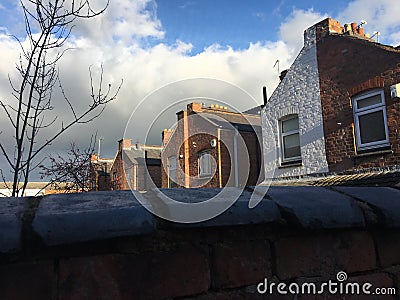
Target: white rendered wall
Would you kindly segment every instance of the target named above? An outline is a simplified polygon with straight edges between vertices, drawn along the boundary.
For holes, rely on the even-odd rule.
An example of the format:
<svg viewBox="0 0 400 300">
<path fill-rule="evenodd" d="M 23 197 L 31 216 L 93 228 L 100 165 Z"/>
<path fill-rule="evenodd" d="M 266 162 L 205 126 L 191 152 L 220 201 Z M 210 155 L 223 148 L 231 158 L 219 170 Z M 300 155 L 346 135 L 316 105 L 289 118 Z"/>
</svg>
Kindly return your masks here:
<svg viewBox="0 0 400 300">
<path fill-rule="evenodd" d="M 323 131 L 322 114 L 319 85 L 318 67 L 316 54 L 315 27 L 312 27 L 306 30 L 304 40 L 304 46 L 283 80 L 281 82 L 273 93 L 266 106 L 262 111 L 263 141 L 263 147 L 265 159 L 265 170 L 266 178 L 272 178 L 266 175 L 277 177 L 293 176 L 317 173 L 328 172 Z M 299 125 L 300 141 L 302 160 L 302 166 L 288 167 L 280 167 L 282 157 L 280 146 L 278 120 L 289 114 L 298 114 L 299 118 Z"/>
</svg>

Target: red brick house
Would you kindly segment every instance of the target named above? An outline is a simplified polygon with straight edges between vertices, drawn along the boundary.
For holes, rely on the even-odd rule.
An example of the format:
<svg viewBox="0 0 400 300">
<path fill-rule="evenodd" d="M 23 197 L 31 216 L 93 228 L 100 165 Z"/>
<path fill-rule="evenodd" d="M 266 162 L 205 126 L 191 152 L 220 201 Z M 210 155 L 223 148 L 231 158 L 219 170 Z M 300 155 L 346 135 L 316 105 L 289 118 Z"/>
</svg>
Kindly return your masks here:
<svg viewBox="0 0 400 300">
<path fill-rule="evenodd" d="M 317 57 L 319 65 L 319 72 L 321 95 L 321 99 L 327 159 L 330 171 L 342 171 L 342 170 L 400 165 L 400 95 L 393 90 L 400 91 L 400 49 L 376 43 L 372 40 L 365 37 L 362 31 L 357 31 L 353 23 L 351 32 L 343 34 L 339 23 L 331 19 L 327 19 L 317 26 Z"/>
<path fill-rule="evenodd" d="M 100 158 L 97 154 L 92 154 L 90 160 L 90 183 L 91 191 L 98 191 L 111 190 L 111 181 L 110 172 L 114 159 L 108 158 Z"/>
<path fill-rule="evenodd" d="M 186 106 L 188 109 L 177 113 L 178 122 L 173 130 L 164 130 L 162 134 L 163 145 L 162 160 L 162 187 L 166 188 L 179 187 L 214 187 L 254 185 L 263 180 L 261 147 L 259 141 L 261 137 L 260 116 L 255 114 L 238 113 L 230 111 L 225 106 L 213 105 L 207 107 L 203 104 L 194 102 Z"/>
<path fill-rule="evenodd" d="M 275 177 L 281 177 L 330 172 L 348 172 L 378 168 L 391 168 L 400 166 L 400 100 L 399 96 L 400 86 L 400 49 L 380 44 L 365 35 L 362 27 L 356 23 L 341 25 L 338 21 L 328 18 L 307 29 L 304 34 L 304 46 L 288 71 L 282 76 L 281 81 L 262 111 L 264 142 L 264 152 L 276 149 L 276 160 L 272 163 L 265 162 L 265 171 L 269 172 L 274 169 Z M 266 125 L 267 120 L 273 129 L 268 131 Z"/>
<path fill-rule="evenodd" d="M 111 177 L 111 189 L 116 190 L 125 190 L 129 189 L 138 190 L 147 190 L 156 187 L 161 187 L 161 146 L 154 146 L 139 144 L 132 144 L 131 139 L 121 139 L 119 142 L 119 146 L 118 151 L 114 160 L 110 171 Z"/>
</svg>

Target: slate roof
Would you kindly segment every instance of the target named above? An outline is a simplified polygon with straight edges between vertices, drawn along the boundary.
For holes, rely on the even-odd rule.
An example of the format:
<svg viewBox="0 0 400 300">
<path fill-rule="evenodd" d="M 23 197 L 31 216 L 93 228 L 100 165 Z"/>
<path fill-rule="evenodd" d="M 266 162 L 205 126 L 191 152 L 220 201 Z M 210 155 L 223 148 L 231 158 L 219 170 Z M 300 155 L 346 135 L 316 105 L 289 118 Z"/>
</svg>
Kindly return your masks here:
<svg viewBox="0 0 400 300">
<path fill-rule="evenodd" d="M 161 148 L 148 148 L 136 149 L 132 147 L 131 149 L 123 149 L 123 157 L 124 161 L 126 159 L 130 160 L 133 164 L 138 164 L 157 165 L 161 165 Z"/>
<path fill-rule="evenodd" d="M 243 112 L 246 114 L 249 114 L 260 115 L 261 111 L 263 107 L 262 105 L 258 106 L 257 106 Z"/>
<path fill-rule="evenodd" d="M 233 126 L 238 128 L 239 131 L 247 131 L 251 132 L 258 129 L 261 130 L 261 123 L 259 115 L 231 113 L 232 112 L 221 112 L 213 110 L 204 110 L 204 114 L 200 113 L 205 119 L 216 126 L 223 128 L 227 128 L 229 129 Z M 226 122 L 230 123 L 229 126 Z"/>
<path fill-rule="evenodd" d="M 364 187 L 373 186 L 400 187 L 400 170 L 395 169 L 393 170 L 385 170 L 383 169 L 374 171 L 368 170 L 360 171 L 351 173 L 347 171 L 347 174 L 332 174 L 310 175 L 286 178 L 279 178 L 273 179 L 271 185 L 278 186 L 351 186 Z"/>
</svg>

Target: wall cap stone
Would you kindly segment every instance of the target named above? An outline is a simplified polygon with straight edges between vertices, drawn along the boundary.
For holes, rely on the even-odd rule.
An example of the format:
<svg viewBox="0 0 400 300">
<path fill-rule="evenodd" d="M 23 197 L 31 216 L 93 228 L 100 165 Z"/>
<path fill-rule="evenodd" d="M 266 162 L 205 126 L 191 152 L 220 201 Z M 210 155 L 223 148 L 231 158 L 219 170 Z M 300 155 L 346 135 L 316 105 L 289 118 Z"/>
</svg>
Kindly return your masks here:
<svg viewBox="0 0 400 300">
<path fill-rule="evenodd" d="M 173 230 L 178 227 L 196 228 L 261 224 L 270 224 L 299 227 L 308 230 L 324 230 L 366 227 L 366 207 L 378 216 L 377 226 L 388 228 L 400 228 L 400 192 L 398 188 L 376 187 L 339 187 L 295 186 L 271 186 L 267 192 L 267 187 L 258 186 L 256 192 L 266 193 L 262 201 L 254 208 L 250 209 L 248 204 L 255 187 L 249 187 L 242 191 L 238 200 L 222 214 L 210 220 L 198 223 L 180 224 L 163 220 L 152 214 L 151 197 L 161 196 L 153 191 L 142 193 L 127 191 L 115 191 L 49 195 L 42 198 L 3 198 L 0 207 L 0 253 L 7 253 L 19 251 L 28 245 L 22 245 L 21 240 L 30 241 L 23 236 L 29 232 L 35 234 L 47 246 L 62 245 L 120 237 L 152 234 L 161 227 L 165 230 Z M 219 194 L 221 189 L 163 189 L 158 192 L 178 198 L 179 201 L 200 202 Z"/>
</svg>

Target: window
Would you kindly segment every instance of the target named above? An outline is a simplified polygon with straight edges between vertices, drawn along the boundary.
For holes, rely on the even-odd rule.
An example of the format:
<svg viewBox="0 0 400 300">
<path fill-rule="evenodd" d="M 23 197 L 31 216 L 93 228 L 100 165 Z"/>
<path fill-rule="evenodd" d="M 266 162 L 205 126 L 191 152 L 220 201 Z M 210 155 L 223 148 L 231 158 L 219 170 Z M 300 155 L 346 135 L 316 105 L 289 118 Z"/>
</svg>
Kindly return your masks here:
<svg viewBox="0 0 400 300">
<path fill-rule="evenodd" d="M 177 160 L 176 156 L 170 156 L 168 159 L 168 186 L 169 188 L 173 188 L 177 187 L 177 182 L 176 184 L 177 179 L 176 178 Z"/>
<path fill-rule="evenodd" d="M 382 90 L 380 91 L 374 91 L 357 96 L 353 98 L 353 106 L 355 130 L 357 150 L 365 150 L 382 147 L 389 146 L 389 141 L 384 94 Z"/>
<path fill-rule="evenodd" d="M 296 161 L 301 160 L 300 140 L 299 135 L 299 121 L 297 115 L 291 115 L 291 116 L 281 119 L 279 123 L 280 127 L 281 143 L 282 153 L 282 161 L 285 162 Z"/>
<path fill-rule="evenodd" d="M 211 156 L 210 151 L 202 151 L 199 155 L 199 175 L 202 176 L 211 175 Z"/>
</svg>

